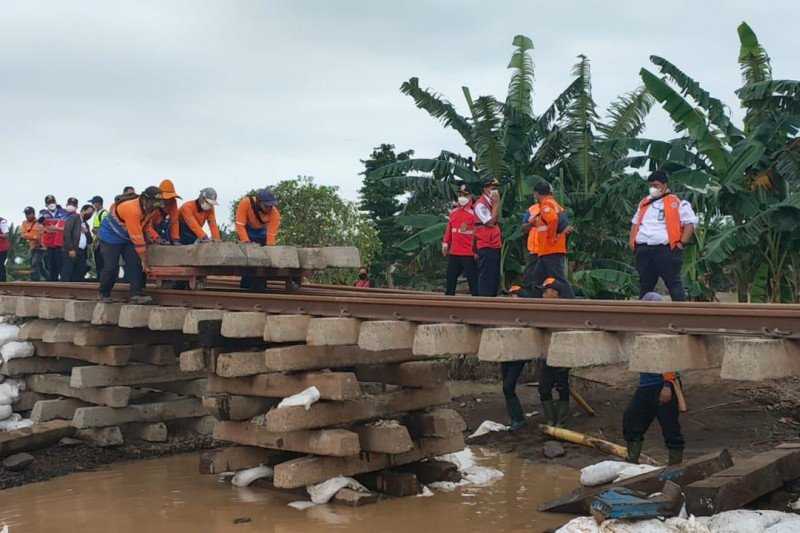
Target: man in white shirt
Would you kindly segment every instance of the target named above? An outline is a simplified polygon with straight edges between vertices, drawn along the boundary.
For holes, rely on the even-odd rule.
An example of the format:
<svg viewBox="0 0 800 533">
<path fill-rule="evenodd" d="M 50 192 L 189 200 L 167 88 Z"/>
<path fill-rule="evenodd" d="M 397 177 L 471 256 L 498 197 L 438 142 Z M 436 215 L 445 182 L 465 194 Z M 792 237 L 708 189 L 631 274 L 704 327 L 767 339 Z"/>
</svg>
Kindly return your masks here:
<svg viewBox="0 0 800 533">
<path fill-rule="evenodd" d="M 680 199 L 669 191 L 667 174 L 661 171 L 655 171 L 649 176 L 648 181 L 650 186 L 649 195 L 642 200 L 632 220 L 629 244 L 635 252 L 636 266 L 640 279 L 640 298 L 654 289 L 659 277 L 663 279 L 673 301 L 686 301 L 686 296 L 681 277 L 683 258 L 683 249 L 692 238 L 698 219 L 689 202 Z"/>
<path fill-rule="evenodd" d="M 498 188 L 500 183 L 495 179 L 489 179 L 484 184 L 483 193 L 474 205 L 474 212 L 477 219 L 475 226 L 475 246 L 478 258 L 478 296 L 491 297 L 497 296 L 499 289 L 502 241 L 502 235 L 499 223 L 501 202 Z"/>
</svg>

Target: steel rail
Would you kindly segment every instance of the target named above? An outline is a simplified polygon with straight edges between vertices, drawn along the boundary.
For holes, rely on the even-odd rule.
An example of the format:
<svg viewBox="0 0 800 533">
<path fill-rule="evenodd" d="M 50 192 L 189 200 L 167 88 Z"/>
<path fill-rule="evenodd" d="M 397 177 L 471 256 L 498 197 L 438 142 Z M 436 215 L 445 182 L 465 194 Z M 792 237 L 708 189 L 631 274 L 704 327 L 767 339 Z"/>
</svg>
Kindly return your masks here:
<svg viewBox="0 0 800 533">
<path fill-rule="evenodd" d="M 388 319 L 421 322 L 450 322 L 490 326 L 526 326 L 562 329 L 591 329 L 613 331 L 639 331 L 711 334 L 740 334 L 784 338 L 800 338 L 800 305 L 706 304 L 627 301 L 561 300 L 456 297 L 424 298 L 399 297 L 395 295 L 362 295 L 343 290 L 341 294 L 273 293 L 254 293 L 218 290 L 189 291 L 164 289 L 149 289 L 148 293 L 158 305 L 293 314 L 307 314 L 321 316 L 346 316 L 370 319 Z M 19 295 L 82 299 L 97 298 L 97 285 L 92 283 L 15 282 L 0 284 L 0 293 Z M 125 299 L 127 286 L 115 287 L 114 297 Z"/>
</svg>

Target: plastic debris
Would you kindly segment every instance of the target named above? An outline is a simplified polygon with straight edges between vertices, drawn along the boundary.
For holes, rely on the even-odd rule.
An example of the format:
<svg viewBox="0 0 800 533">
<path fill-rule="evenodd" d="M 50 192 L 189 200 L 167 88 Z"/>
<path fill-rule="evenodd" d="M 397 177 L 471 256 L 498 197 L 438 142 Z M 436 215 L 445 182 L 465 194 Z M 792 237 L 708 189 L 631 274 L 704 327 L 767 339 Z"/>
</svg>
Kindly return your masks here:
<svg viewBox="0 0 800 533">
<path fill-rule="evenodd" d="M 353 478 L 342 476 L 337 476 L 315 485 L 308 485 L 306 489 L 311 498 L 311 501 L 315 504 L 324 504 L 331 500 L 340 489 L 345 488 L 349 488 L 361 492 L 369 492 L 364 486 Z"/>
<path fill-rule="evenodd" d="M 244 487 L 248 486 L 256 480 L 263 478 L 271 478 L 274 473 L 273 469 L 267 466 L 259 465 L 259 466 L 239 471 L 233 477 L 231 481 L 232 485 L 239 487 Z"/>
<path fill-rule="evenodd" d="M 0 347 L 4 345 L 9 342 L 16 341 L 20 329 L 18 326 L 7 324 L 0 324 Z"/>
<path fill-rule="evenodd" d="M 507 431 L 511 428 L 509 426 L 496 422 L 489 420 L 485 420 L 487 421 L 482 422 L 478 428 L 472 434 L 467 437 L 467 439 L 471 439 L 493 432 Z"/>
<path fill-rule="evenodd" d="M 291 407 L 296 406 L 302 406 L 308 411 L 312 405 L 320 399 L 320 392 L 316 387 L 312 386 L 297 394 L 288 397 L 284 399 L 278 404 L 277 408 Z"/>
<path fill-rule="evenodd" d="M 643 464 L 637 465 L 632 465 L 628 464 L 628 466 L 624 468 L 619 472 L 617 476 L 612 482 L 617 483 L 629 478 L 630 478 L 656 470 L 661 468 L 656 466 Z"/>
<path fill-rule="evenodd" d="M 0 431 L 12 431 L 33 426 L 33 421 L 30 419 L 26 419 L 17 413 L 12 413 L 6 418 L 0 421 Z"/>
<path fill-rule="evenodd" d="M 295 501 L 288 504 L 288 506 L 298 510 L 305 510 L 316 505 L 310 501 Z"/>
<path fill-rule="evenodd" d="M 611 482 L 616 479 L 623 470 L 633 465 L 627 462 L 607 460 L 586 467 L 581 469 L 580 482 L 583 486 L 596 486 Z"/>
</svg>

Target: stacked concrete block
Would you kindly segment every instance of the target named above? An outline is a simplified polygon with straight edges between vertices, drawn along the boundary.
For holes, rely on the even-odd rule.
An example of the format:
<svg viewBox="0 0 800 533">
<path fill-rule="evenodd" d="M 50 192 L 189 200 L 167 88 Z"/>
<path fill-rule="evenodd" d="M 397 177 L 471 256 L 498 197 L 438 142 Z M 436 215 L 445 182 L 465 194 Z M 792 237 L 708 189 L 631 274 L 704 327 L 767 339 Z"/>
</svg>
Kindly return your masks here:
<svg viewBox="0 0 800 533">
<path fill-rule="evenodd" d="M 148 250 L 150 265 L 155 266 L 233 267 L 253 267 L 285 269 L 322 270 L 326 268 L 357 268 L 361 266 L 360 253 L 356 247 L 299 248 L 291 246 L 264 246 L 227 242 L 218 243 L 202 243 L 179 247 L 151 245 Z"/>
</svg>

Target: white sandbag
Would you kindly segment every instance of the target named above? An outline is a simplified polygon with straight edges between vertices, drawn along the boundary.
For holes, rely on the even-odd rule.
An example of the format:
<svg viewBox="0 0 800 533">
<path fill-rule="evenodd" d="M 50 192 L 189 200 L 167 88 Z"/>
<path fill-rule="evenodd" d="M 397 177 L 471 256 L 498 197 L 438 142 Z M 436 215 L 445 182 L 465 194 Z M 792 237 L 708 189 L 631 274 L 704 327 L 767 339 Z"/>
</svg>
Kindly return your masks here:
<svg viewBox="0 0 800 533">
<path fill-rule="evenodd" d="M 434 496 L 434 494 L 428 486 L 424 485 L 422 485 L 422 492 L 416 496 L 419 497 L 429 497 Z"/>
<path fill-rule="evenodd" d="M 612 482 L 617 483 L 629 478 L 635 477 L 639 475 L 654 471 L 654 470 L 658 470 L 661 468 L 651 465 L 642 464 L 638 465 L 634 465 L 628 464 L 628 466 L 620 471 L 617 476 Z"/>
<path fill-rule="evenodd" d="M 304 510 L 317 505 L 310 501 L 295 501 L 288 504 L 288 506 L 298 510 Z"/>
<path fill-rule="evenodd" d="M 502 471 L 492 468 L 475 465 L 462 471 L 462 477 L 471 484 L 482 486 L 487 486 L 500 479 L 505 476 Z"/>
<path fill-rule="evenodd" d="M 297 394 L 291 396 L 284 399 L 278 404 L 277 408 L 291 407 L 296 406 L 302 406 L 308 411 L 312 405 L 320 399 L 320 392 L 316 387 L 312 386 Z"/>
<path fill-rule="evenodd" d="M 356 491 L 363 492 L 369 492 L 365 487 L 353 478 L 342 476 L 337 476 L 315 485 L 308 485 L 306 489 L 311 498 L 311 501 L 315 504 L 323 504 L 329 502 L 337 492 L 343 488 L 349 488 Z"/>
<path fill-rule="evenodd" d="M 6 420 L 7 419 L 12 415 L 13 411 L 11 406 L 9 403 L 8 405 L 0 404 L 0 421 Z"/>
<path fill-rule="evenodd" d="M 507 431 L 511 428 L 509 426 L 496 422 L 489 420 L 485 420 L 487 421 L 482 422 L 478 428 L 472 434 L 467 437 L 467 439 L 471 439 L 493 432 Z"/>
<path fill-rule="evenodd" d="M 774 533 L 781 530 L 776 528 L 786 521 L 788 526 L 795 527 L 783 531 L 800 531 L 800 521 L 797 521 L 797 515 L 775 511 L 760 511 L 739 509 L 716 514 L 707 519 L 706 524 L 711 533 L 749 533 L 758 531 Z M 795 521 L 795 524 L 788 524 L 789 520 Z M 772 531 L 773 526 L 776 530 Z"/>
<path fill-rule="evenodd" d="M 19 382 L 18 380 L 8 379 L 1 383 L 0 384 L 0 405 L 10 405 L 18 399 L 20 390 L 24 390 L 24 385 Z"/>
<path fill-rule="evenodd" d="M 35 352 L 35 347 L 31 342 L 25 341 L 9 341 L 0 348 L 0 355 L 3 361 L 7 361 L 18 358 L 25 358 L 33 356 Z"/>
<path fill-rule="evenodd" d="M 611 482 L 626 468 L 632 465 L 626 462 L 606 460 L 586 467 L 581 470 L 580 481 L 583 486 L 595 486 Z"/>
<path fill-rule="evenodd" d="M 272 478 L 274 473 L 273 469 L 267 466 L 259 465 L 259 466 L 239 471 L 234 475 L 231 481 L 232 485 L 239 487 L 246 487 L 256 480 L 263 478 Z"/>
<path fill-rule="evenodd" d="M 713 533 L 696 518 L 685 519 L 681 518 L 671 518 L 665 521 L 656 519 L 637 521 L 615 520 L 606 520 L 599 526 L 592 517 L 580 517 L 572 520 L 557 530 L 556 533 Z"/>
<path fill-rule="evenodd" d="M 475 465 L 474 455 L 469 447 L 465 447 L 464 449 L 458 452 L 451 453 L 436 457 L 436 459 L 453 463 L 456 465 L 459 471 L 463 471 Z"/>
<path fill-rule="evenodd" d="M 21 418 L 23 417 L 17 413 L 12 413 L 9 417 L 4 420 L 0 420 L 0 431 L 12 431 L 16 430 L 30 427 L 33 425 L 33 421 L 30 419 Z"/>
<path fill-rule="evenodd" d="M 4 324 L 0 324 L 0 346 L 2 346 L 9 342 L 17 340 L 18 333 L 20 328 L 16 325 Z"/>
</svg>

